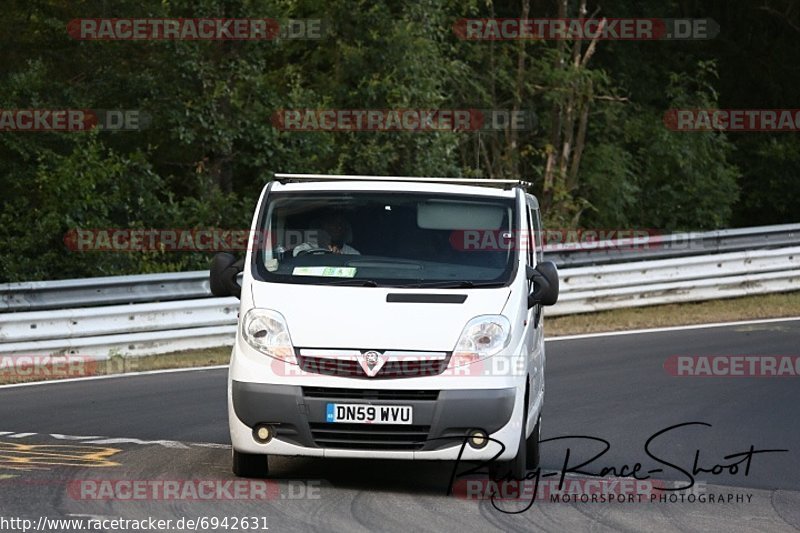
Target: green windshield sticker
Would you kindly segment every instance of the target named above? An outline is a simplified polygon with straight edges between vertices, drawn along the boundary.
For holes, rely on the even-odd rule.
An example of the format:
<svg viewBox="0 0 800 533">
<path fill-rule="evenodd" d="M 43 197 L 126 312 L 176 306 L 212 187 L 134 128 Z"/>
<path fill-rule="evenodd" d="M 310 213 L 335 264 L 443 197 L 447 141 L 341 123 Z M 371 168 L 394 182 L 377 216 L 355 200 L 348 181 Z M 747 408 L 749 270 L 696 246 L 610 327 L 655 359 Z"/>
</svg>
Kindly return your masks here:
<svg viewBox="0 0 800 533">
<path fill-rule="evenodd" d="M 355 277 L 357 269 L 354 267 L 294 267 L 292 275 L 303 276 L 339 277 L 347 278 L 351 278 Z"/>
</svg>

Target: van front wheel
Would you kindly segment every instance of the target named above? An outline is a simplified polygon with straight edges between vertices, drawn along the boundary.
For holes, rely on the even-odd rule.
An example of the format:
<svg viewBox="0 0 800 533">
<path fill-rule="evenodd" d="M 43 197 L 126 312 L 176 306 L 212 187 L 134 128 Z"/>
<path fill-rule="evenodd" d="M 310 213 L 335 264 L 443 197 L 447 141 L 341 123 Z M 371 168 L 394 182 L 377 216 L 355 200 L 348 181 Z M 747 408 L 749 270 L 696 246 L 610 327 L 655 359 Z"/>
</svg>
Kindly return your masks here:
<svg viewBox="0 0 800 533">
<path fill-rule="evenodd" d="M 266 478 L 269 472 L 268 461 L 268 456 L 264 454 L 252 454 L 244 453 L 233 450 L 232 455 L 232 469 L 234 474 L 239 477 L 252 478 Z"/>
<path fill-rule="evenodd" d="M 540 438 L 541 420 L 541 416 L 538 417 L 536 425 L 531 434 L 526 441 L 527 469 L 534 470 L 539 466 L 540 458 L 540 448 L 539 444 Z"/>
<path fill-rule="evenodd" d="M 528 467 L 536 468 L 530 464 L 528 460 L 533 451 L 538 463 L 538 447 L 539 439 L 538 430 L 539 426 L 538 421 L 535 429 L 526 440 L 525 429 L 525 422 L 527 419 L 527 409 L 526 407 L 522 420 L 519 442 L 516 455 L 513 459 L 505 461 L 496 461 L 491 463 L 489 471 L 490 478 L 494 480 L 522 480 L 526 477 Z"/>
</svg>

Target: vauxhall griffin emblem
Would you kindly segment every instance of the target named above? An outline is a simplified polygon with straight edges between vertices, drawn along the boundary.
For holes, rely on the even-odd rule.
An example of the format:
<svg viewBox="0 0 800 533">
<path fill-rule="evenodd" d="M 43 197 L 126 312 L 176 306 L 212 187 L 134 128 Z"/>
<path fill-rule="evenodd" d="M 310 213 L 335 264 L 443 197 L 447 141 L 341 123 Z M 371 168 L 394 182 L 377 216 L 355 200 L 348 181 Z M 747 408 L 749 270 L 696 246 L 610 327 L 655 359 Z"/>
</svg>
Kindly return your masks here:
<svg viewBox="0 0 800 533">
<path fill-rule="evenodd" d="M 368 377 L 374 377 L 382 368 L 386 361 L 382 354 L 376 351 L 370 351 L 360 353 L 359 362 L 362 368 Z"/>
</svg>

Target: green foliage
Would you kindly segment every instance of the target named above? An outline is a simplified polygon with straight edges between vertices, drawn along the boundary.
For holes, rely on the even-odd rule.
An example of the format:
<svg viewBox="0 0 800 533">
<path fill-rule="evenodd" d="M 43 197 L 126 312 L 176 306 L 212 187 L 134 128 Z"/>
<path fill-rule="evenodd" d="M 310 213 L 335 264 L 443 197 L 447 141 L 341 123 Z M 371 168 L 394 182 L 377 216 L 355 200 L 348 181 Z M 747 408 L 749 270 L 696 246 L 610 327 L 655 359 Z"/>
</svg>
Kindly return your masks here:
<svg viewBox="0 0 800 533">
<path fill-rule="evenodd" d="M 605 227 L 632 226 L 670 231 L 711 229 L 723 227 L 730 222 L 733 206 L 738 196 L 738 168 L 730 161 L 734 146 L 725 134 L 718 132 L 675 132 L 666 128 L 663 122 L 664 110 L 640 104 L 634 104 L 600 118 L 595 123 L 604 124 L 611 133 L 602 144 L 592 144 L 587 152 L 584 176 L 587 184 L 586 197 L 592 201 L 592 211 L 584 221 L 590 225 Z M 669 99 L 668 109 L 708 109 L 718 107 L 718 95 L 713 84 L 716 77 L 715 65 L 710 62 L 700 62 L 695 73 L 672 73 L 665 94 Z"/>
<path fill-rule="evenodd" d="M 647 117 L 634 126 L 634 133 L 643 141 L 637 155 L 638 183 L 642 194 L 637 206 L 639 214 L 637 223 L 645 227 L 664 229 L 668 231 L 720 228 L 729 222 L 738 193 L 737 179 L 739 175 L 738 168 L 729 161 L 734 147 L 723 132 L 673 132 L 657 122 L 657 117 Z M 701 62 L 695 75 L 673 73 L 670 77 L 670 83 L 667 89 L 671 109 L 709 109 L 718 107 L 718 95 L 713 86 L 717 70 L 712 62 Z"/>
<path fill-rule="evenodd" d="M 741 181 L 743 185 L 739 201 L 735 206 L 734 223 L 739 226 L 748 226 L 756 224 L 777 224 L 800 221 L 800 180 L 797 176 L 800 168 L 800 140 L 795 133 L 785 133 L 775 136 L 766 136 L 756 133 L 748 136 L 739 146 L 738 153 L 734 154 L 734 160 L 738 162 L 743 174 Z"/>
<path fill-rule="evenodd" d="M 689 230 L 796 221 L 800 208 L 800 143 L 794 134 L 678 133 L 663 127 L 664 110 L 682 107 L 791 108 L 800 74 L 784 66 L 800 60 L 795 26 L 754 5 L 710 6 L 700 1 L 602 0 L 588 2 L 605 16 L 713 17 L 723 29 L 717 40 L 690 42 L 600 42 L 590 64 L 575 70 L 558 62 L 569 57 L 571 47 L 552 42 L 471 42 L 457 39 L 452 24 L 461 17 L 520 17 L 520 2 L 431 0 L 403 3 L 348 0 L 173 0 L 158 2 L 87 0 L 7 1 L 0 25 L 0 109 L 48 108 L 138 109 L 152 117 L 149 129 L 133 132 L 34 133 L 0 132 L 0 281 L 46 279 L 206 268 L 208 254 L 183 252 L 69 252 L 63 241 L 68 231 L 80 228 L 248 228 L 257 196 L 275 172 L 300 172 L 519 177 L 534 180 L 536 194 L 543 191 L 544 164 L 551 147 L 552 109 L 573 102 L 591 102 L 585 148 L 576 179 L 559 182 L 545 217 L 549 224 Z M 281 132 L 272 125 L 271 115 L 281 109 L 449 108 L 510 109 L 533 111 L 539 120 L 531 130 L 470 133 Z M 322 19 L 325 30 L 322 40 L 133 42 L 77 41 L 66 35 L 66 22 L 77 17 L 257 17 Z M 555 2 L 531 2 L 530 17 L 555 17 Z M 570 16 L 576 16 L 576 2 L 570 1 Z"/>
</svg>

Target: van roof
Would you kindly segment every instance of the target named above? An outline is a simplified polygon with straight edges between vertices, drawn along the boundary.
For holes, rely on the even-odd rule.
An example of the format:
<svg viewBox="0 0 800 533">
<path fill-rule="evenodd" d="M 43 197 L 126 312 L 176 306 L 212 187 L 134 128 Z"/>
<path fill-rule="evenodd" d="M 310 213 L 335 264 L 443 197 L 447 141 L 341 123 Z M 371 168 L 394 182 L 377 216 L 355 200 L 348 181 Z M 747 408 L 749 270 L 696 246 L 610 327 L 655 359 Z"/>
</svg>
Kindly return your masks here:
<svg viewBox="0 0 800 533">
<path fill-rule="evenodd" d="M 527 187 L 529 183 L 517 180 L 503 180 L 467 178 L 406 177 L 384 176 L 324 175 L 304 174 L 276 174 L 272 191 L 396 191 L 407 192 L 412 191 L 438 193 L 465 194 L 498 197 L 515 197 L 514 189 Z"/>
</svg>

